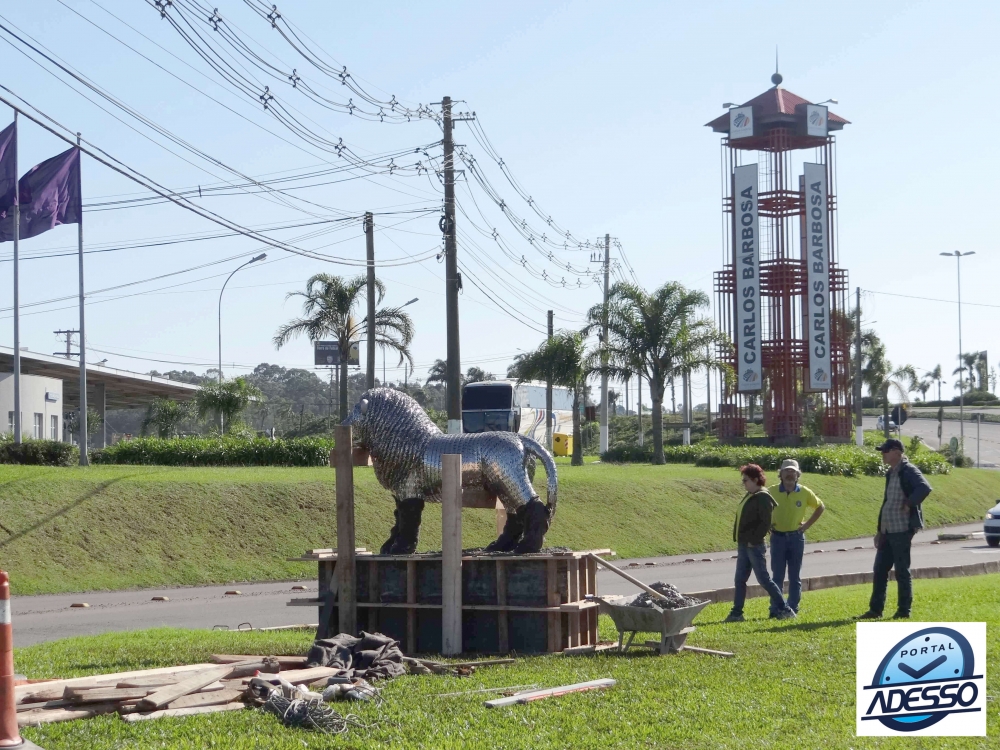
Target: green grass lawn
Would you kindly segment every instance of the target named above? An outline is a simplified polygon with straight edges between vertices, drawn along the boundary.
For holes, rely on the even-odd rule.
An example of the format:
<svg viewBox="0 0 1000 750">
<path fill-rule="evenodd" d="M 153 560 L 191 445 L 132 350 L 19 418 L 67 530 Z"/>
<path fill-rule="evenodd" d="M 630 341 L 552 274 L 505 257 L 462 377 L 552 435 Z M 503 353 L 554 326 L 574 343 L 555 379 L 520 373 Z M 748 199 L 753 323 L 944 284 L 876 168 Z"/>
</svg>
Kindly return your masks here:
<svg viewBox="0 0 1000 750">
<path fill-rule="evenodd" d="M 855 627 L 851 617 L 866 609 L 869 587 L 852 587 L 806 593 L 801 616 L 792 623 L 767 620 L 767 599 L 750 600 L 746 623 L 722 624 L 728 605 L 710 605 L 699 617 L 690 645 L 734 651 L 738 657 L 725 659 L 688 653 L 659 657 L 644 649 L 624 657 L 604 654 L 592 657 L 528 657 L 511 666 L 486 668 L 469 678 L 406 676 L 388 683 L 383 707 L 350 704 L 350 708 L 368 727 L 334 738 L 282 727 L 274 717 L 251 711 L 127 724 L 112 716 L 24 730 L 26 736 L 49 750 L 101 750 L 169 748 L 225 748 L 229 750 L 288 750 L 306 748 L 683 748 L 778 748 L 996 748 L 1000 717 L 997 701 L 988 702 L 988 738 L 854 738 Z M 213 652 L 304 653 L 311 637 L 303 633 L 228 633 L 163 629 L 133 633 L 73 638 L 15 651 L 16 668 L 32 677 L 69 676 L 201 661 Z M 1000 575 L 956 579 L 915 581 L 915 619 L 931 621 L 984 621 L 988 623 L 987 695 L 996 696 L 1000 682 L 1000 610 L 997 597 Z M 619 685 L 607 691 L 571 695 L 503 709 L 485 709 L 482 694 L 440 699 L 436 694 L 515 685 L 554 686 L 605 677 L 615 678 Z M 602 617 L 602 638 L 615 637 L 609 620 Z"/>
<path fill-rule="evenodd" d="M 0 566 L 10 572 L 14 594 L 25 594 L 314 577 L 315 565 L 285 561 L 309 548 L 336 545 L 334 471 L 328 468 L 182 468 L 96 465 L 86 469 L 2 465 L 0 469 Z M 609 547 L 625 557 L 712 551 L 731 547 L 732 518 L 743 492 L 734 469 L 673 466 L 589 464 L 577 468 L 561 462 L 559 509 L 546 543 L 580 549 Z M 882 478 L 806 475 L 804 480 L 826 502 L 828 511 L 809 534 L 814 541 L 868 535 L 873 531 L 884 486 Z M 968 469 L 930 478 L 936 490 L 924 506 L 928 525 L 979 520 L 1000 495 L 1000 472 Z M 357 544 L 374 550 L 385 539 L 392 522 L 392 499 L 376 482 L 370 468 L 355 470 Z M 494 511 L 467 509 L 463 517 L 463 541 L 468 547 L 486 544 L 496 536 Z M 440 549 L 440 506 L 427 505 L 419 549 Z M 540 471 L 536 481 L 544 497 L 544 475 Z"/>
</svg>

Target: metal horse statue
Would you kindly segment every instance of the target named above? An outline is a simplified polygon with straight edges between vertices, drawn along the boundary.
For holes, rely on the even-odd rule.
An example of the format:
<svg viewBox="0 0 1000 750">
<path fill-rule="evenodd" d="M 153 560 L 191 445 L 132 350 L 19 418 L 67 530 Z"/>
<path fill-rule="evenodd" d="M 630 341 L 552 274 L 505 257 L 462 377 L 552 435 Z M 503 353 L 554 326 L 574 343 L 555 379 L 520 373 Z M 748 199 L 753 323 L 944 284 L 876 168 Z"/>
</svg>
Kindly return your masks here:
<svg viewBox="0 0 1000 750">
<path fill-rule="evenodd" d="M 462 454 L 462 488 L 481 488 L 500 499 L 507 512 L 507 522 L 500 536 L 488 546 L 487 551 L 525 553 L 538 552 L 555 512 L 557 498 L 557 472 L 552 456 L 535 440 L 515 433 L 499 432 L 454 435 L 442 433 L 415 400 L 403 393 L 387 387 L 367 390 L 344 424 L 353 426 L 356 442 L 371 454 L 376 479 L 395 496 L 395 522 L 389 538 L 381 548 L 382 554 L 412 554 L 415 550 L 425 501 L 441 502 L 442 454 Z M 536 455 L 544 465 L 547 477 L 547 505 L 542 503 L 534 491 L 528 475 L 528 465 Z"/>
</svg>

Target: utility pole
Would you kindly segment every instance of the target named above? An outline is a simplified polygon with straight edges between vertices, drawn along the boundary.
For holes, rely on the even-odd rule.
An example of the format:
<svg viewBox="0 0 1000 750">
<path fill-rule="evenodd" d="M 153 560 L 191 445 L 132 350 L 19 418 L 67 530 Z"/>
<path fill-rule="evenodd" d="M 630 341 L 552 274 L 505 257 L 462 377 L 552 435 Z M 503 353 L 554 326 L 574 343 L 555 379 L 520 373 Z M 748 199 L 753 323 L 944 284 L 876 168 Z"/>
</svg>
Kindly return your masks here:
<svg viewBox="0 0 1000 750">
<path fill-rule="evenodd" d="M 366 212 L 364 218 L 364 230 L 366 237 L 367 265 L 367 368 L 366 389 L 372 389 L 375 385 L 375 328 L 376 288 L 374 250 L 374 237 L 373 216 L 372 212 Z M 386 385 L 383 378 L 382 386 Z"/>
<path fill-rule="evenodd" d="M 961 258 L 970 255 L 975 254 L 975 250 L 964 253 L 956 250 L 950 253 L 941 252 L 940 255 L 945 256 L 952 256 L 956 258 L 958 305 L 959 371 L 960 377 L 959 381 L 960 399 L 960 445 L 959 452 L 964 458 L 964 365 L 962 341 L 961 293 L 961 285 L 960 264 Z"/>
<path fill-rule="evenodd" d="M 80 376 L 80 401 L 79 427 L 80 431 L 79 450 L 79 462 L 81 466 L 89 466 L 88 443 L 87 407 L 86 339 L 85 330 L 84 256 L 83 243 L 83 216 L 81 211 L 78 226 L 79 291 Z M 79 149 L 81 143 L 81 134 L 77 132 L 77 144 Z"/>
<path fill-rule="evenodd" d="M 445 238 L 447 356 L 446 365 L 448 434 L 458 434 L 462 432 L 461 397 L 461 374 L 458 293 L 461 286 L 457 263 L 457 249 L 455 220 L 454 153 L 452 102 L 450 96 L 442 99 L 445 213 L 440 225 Z"/>
<path fill-rule="evenodd" d="M 52 356 L 63 356 L 67 359 L 70 359 L 74 354 L 71 350 L 73 335 L 78 334 L 79 330 L 59 330 L 52 332 L 57 336 L 66 336 L 66 348 L 65 352 L 54 352 Z"/>
<path fill-rule="evenodd" d="M 862 343 L 860 295 L 860 287 L 856 287 L 856 296 L 855 325 L 856 330 L 855 353 L 855 374 L 853 386 L 853 393 L 855 405 L 856 444 L 862 447 L 864 443 L 863 428 L 862 385 L 861 371 L 862 367 Z"/>
<path fill-rule="evenodd" d="M 601 391 L 600 454 L 606 452 L 609 446 L 608 395 L 608 375 L 607 371 L 608 359 L 607 349 L 608 345 L 608 312 L 607 308 L 609 296 L 610 246 L 610 235 L 606 234 L 604 240 L 604 292 L 603 296 L 604 304 L 602 316 L 602 356 Z"/>
<path fill-rule="evenodd" d="M 552 426 L 553 394 L 551 372 L 550 370 L 546 383 L 546 429 L 545 434 L 546 448 L 551 452 L 553 449 L 553 430 Z M 552 340 L 554 332 L 554 310 L 547 310 L 547 334 L 548 342 Z"/>
<path fill-rule="evenodd" d="M 706 435 L 710 435 L 712 430 L 711 388 L 710 365 L 706 364 L 706 400 L 707 414 Z M 706 346 L 706 362 L 710 356 L 710 347 Z"/>
<path fill-rule="evenodd" d="M 683 445 L 691 445 L 691 431 L 690 427 L 692 411 L 690 405 L 690 383 L 689 372 L 686 368 L 682 374 L 682 416 L 684 426 L 682 430 L 682 441 Z"/>
</svg>

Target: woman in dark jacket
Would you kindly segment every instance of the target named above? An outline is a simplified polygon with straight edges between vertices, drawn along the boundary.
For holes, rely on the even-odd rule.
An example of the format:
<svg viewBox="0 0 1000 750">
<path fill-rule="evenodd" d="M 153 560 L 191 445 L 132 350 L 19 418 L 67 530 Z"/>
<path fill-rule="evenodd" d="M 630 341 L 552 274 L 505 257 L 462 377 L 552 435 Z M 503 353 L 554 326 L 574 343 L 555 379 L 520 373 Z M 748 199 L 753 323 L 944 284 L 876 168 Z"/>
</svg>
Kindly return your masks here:
<svg viewBox="0 0 1000 750">
<path fill-rule="evenodd" d="M 738 546 L 733 607 L 725 622 L 744 622 L 743 610 L 748 580 L 752 570 L 757 580 L 771 598 L 771 610 L 778 613 L 776 619 L 794 618 L 796 613 L 787 606 L 780 589 L 771 578 L 767 570 L 765 537 L 771 527 L 771 512 L 777 504 L 765 488 L 766 478 L 761 467 L 755 464 L 747 464 L 740 469 L 746 494 L 739 507 L 734 524 L 733 537 Z"/>
</svg>

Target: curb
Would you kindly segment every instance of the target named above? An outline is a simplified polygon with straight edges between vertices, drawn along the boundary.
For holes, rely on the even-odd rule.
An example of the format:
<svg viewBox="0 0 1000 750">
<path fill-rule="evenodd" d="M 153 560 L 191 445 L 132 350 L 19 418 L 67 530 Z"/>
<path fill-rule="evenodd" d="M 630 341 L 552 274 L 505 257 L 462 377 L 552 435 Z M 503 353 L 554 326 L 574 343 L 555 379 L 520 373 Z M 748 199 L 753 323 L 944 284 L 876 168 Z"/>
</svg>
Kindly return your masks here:
<svg viewBox="0 0 1000 750">
<path fill-rule="evenodd" d="M 960 577 L 1000 573 L 1000 559 L 991 561 L 954 566 L 917 568 L 912 568 L 910 572 L 913 579 L 930 579 Z M 845 586 L 868 584 L 873 582 L 873 572 L 867 572 L 819 576 L 802 579 L 802 592 Z M 687 596 L 716 603 L 733 601 L 735 594 L 735 587 L 686 593 Z M 760 598 L 768 595 L 759 584 L 747 585 L 747 598 Z M 895 580 L 895 570 L 889 572 L 889 581 Z M 783 590 L 787 594 L 788 584 L 786 580 Z"/>
</svg>

